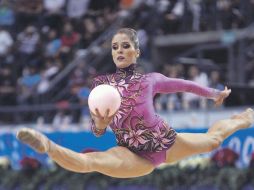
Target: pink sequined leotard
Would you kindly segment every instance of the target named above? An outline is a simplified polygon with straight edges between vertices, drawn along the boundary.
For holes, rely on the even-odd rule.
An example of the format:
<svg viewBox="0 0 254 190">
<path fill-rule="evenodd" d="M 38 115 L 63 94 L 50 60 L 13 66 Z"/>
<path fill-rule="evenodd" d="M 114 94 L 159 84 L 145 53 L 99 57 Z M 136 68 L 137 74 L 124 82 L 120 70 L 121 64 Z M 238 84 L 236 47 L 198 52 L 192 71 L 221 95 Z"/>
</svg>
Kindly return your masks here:
<svg viewBox="0 0 254 190">
<path fill-rule="evenodd" d="M 137 71 L 135 63 L 126 68 L 119 69 L 113 74 L 99 76 L 94 79 L 93 87 L 102 84 L 108 84 L 116 87 L 121 95 L 122 99 L 121 105 L 110 126 L 116 137 L 117 145 L 126 147 L 133 152 L 144 158 L 149 160 L 156 166 L 164 162 L 166 158 L 166 151 L 174 144 L 176 136 L 175 130 L 167 125 L 155 112 L 153 105 L 153 99 L 156 93 L 166 93 L 187 92 L 191 92 L 204 97 L 211 98 L 218 96 L 219 91 L 209 88 L 200 86 L 193 82 L 185 80 L 169 78 L 161 74 L 157 73 L 142 74 Z M 97 136 L 101 136 L 105 131 L 97 131 L 94 124 L 92 121 L 92 126 L 91 126 L 93 133 Z"/>
</svg>

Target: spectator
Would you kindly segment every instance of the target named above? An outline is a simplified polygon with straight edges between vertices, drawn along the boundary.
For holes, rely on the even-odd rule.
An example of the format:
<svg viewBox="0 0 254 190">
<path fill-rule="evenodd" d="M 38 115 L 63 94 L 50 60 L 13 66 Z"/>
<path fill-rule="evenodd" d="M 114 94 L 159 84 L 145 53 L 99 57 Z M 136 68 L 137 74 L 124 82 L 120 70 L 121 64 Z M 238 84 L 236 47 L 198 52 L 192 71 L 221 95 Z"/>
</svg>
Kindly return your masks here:
<svg viewBox="0 0 254 190">
<path fill-rule="evenodd" d="M 202 0 L 201 3 L 201 15 L 200 20 L 201 18 L 200 25 L 201 23 L 200 29 L 201 31 L 205 31 L 216 30 L 218 27 L 216 22 L 219 18 L 218 17 L 217 9 L 217 5 L 220 0 L 216 1 L 210 0 Z M 220 20 L 219 21 L 220 23 Z"/>
<path fill-rule="evenodd" d="M 148 39 L 148 35 L 146 31 L 147 30 L 145 30 L 141 28 L 138 31 L 137 29 L 137 33 L 139 40 L 140 38 L 139 44 L 140 42 L 140 49 L 142 53 L 141 52 L 141 57 L 139 58 L 147 60 L 149 59 L 149 49 L 148 42 L 149 44 Z"/>
<path fill-rule="evenodd" d="M 11 50 L 14 42 L 12 37 L 10 33 L 6 30 L 4 30 L 4 29 L 0 27 L 0 58 L 5 57 L 9 54 Z"/>
<path fill-rule="evenodd" d="M 108 8 L 113 11 L 117 9 L 119 4 L 119 0 L 92 0 L 91 2 L 90 0 L 89 9 L 92 11 L 96 11 L 98 12 L 104 10 L 106 8 Z"/>
<path fill-rule="evenodd" d="M 103 14 L 101 14 L 97 16 L 96 17 L 95 19 L 96 33 L 99 34 L 104 31 L 105 31 L 105 30 L 110 23 L 110 20 L 111 22 L 114 20 L 111 20 L 111 14 L 112 15 L 109 11 L 109 9 L 104 9 L 102 13 Z"/>
<path fill-rule="evenodd" d="M 254 85 L 254 76 L 253 72 L 254 68 L 254 55 L 252 55 L 251 55 L 250 60 L 251 61 L 247 62 L 245 70 L 247 82 L 249 85 L 253 87 Z M 250 51 L 252 52 L 252 54 L 254 53 L 252 51 L 254 50 Z"/>
<path fill-rule="evenodd" d="M 200 25 L 201 9 L 201 1 L 199 0 L 189 0 L 188 3 L 189 8 L 192 14 L 193 19 L 192 20 L 192 31 L 198 32 L 199 30 L 200 32 Z"/>
<path fill-rule="evenodd" d="M 24 27 L 27 27 L 27 25 L 33 25 L 39 27 L 41 24 L 41 14 L 43 10 L 43 7 L 42 0 L 32 0 L 34 1 L 26 0 L 18 0 L 17 2 L 16 0 L 15 6 L 17 13 L 16 20 L 17 18 L 16 24 L 17 30 L 20 31 L 24 29 Z"/>
<path fill-rule="evenodd" d="M 41 77 L 39 73 L 37 73 L 35 68 L 31 67 L 25 67 L 23 70 L 23 75 L 18 81 L 18 103 L 22 105 L 27 105 L 33 103 L 34 103 L 34 101 L 33 96 L 35 95 L 34 93 L 36 92 L 37 86 L 39 83 L 41 79 Z"/>
<path fill-rule="evenodd" d="M 249 1 L 245 1 L 241 4 L 243 4 L 242 6 L 243 8 L 241 10 L 241 14 L 245 15 L 244 16 L 244 18 L 246 26 L 247 26 L 251 25 L 254 21 L 254 0 L 247 0 Z"/>
<path fill-rule="evenodd" d="M 59 55 L 62 44 L 61 40 L 60 39 L 57 34 L 57 31 L 54 29 L 50 29 L 47 36 L 47 41 L 45 45 L 45 57 L 58 57 L 58 55 Z"/>
<path fill-rule="evenodd" d="M 184 93 L 183 96 L 183 107 L 185 110 L 199 108 L 205 108 L 207 103 L 206 100 L 195 95 L 190 93 Z M 188 71 L 188 76 L 189 80 L 191 80 L 199 84 L 204 86 L 208 86 L 208 77 L 206 73 L 200 72 L 199 68 L 195 65 L 194 65 L 190 67 Z"/>
<path fill-rule="evenodd" d="M 58 61 L 51 59 L 47 59 L 45 65 L 45 69 L 41 71 L 41 79 L 38 85 L 37 91 L 39 94 L 43 94 L 47 92 L 50 85 L 50 80 L 52 80 L 60 70 L 62 66 L 60 61 Z"/>
<path fill-rule="evenodd" d="M 16 81 L 9 66 L 5 66 L 0 69 L 0 104 L 3 105 L 15 105 L 16 103 L 15 99 L 16 95 Z"/>
<path fill-rule="evenodd" d="M 1 2 L 0 7 L 0 24 L 1 28 L 2 26 L 6 27 L 9 31 L 10 32 L 14 32 L 13 29 L 14 29 L 15 19 L 16 19 L 15 17 L 15 13 L 9 1 L 4 0 L 4 1 Z"/>
<path fill-rule="evenodd" d="M 44 25 L 48 25 L 51 28 L 53 28 L 57 30 L 57 32 L 61 32 L 61 30 L 63 23 L 63 18 L 65 5 L 66 1 L 64 0 L 43 0 L 44 11 Z"/>
<path fill-rule="evenodd" d="M 67 16 L 72 19 L 80 19 L 87 13 L 89 4 L 90 4 L 90 0 L 69 0 L 67 3 Z"/>
<path fill-rule="evenodd" d="M 214 88 L 219 90 L 223 90 L 224 88 L 224 86 L 221 82 L 221 77 L 219 71 L 214 70 L 214 72 L 213 70 L 210 74 L 209 81 L 209 87 Z"/>
<path fill-rule="evenodd" d="M 67 129 L 69 128 L 71 123 L 73 123 L 72 118 L 72 117 L 68 112 L 66 109 L 63 109 L 59 108 L 55 116 L 54 117 L 52 122 L 52 126 L 56 129 L 60 129 L 62 130 Z M 57 103 L 60 104 L 62 103 Z"/>
<path fill-rule="evenodd" d="M 164 33 L 166 34 L 179 32 L 180 30 L 180 28 L 181 20 L 184 14 L 184 4 L 182 0 L 168 0 L 168 4 L 166 12 L 164 14 L 164 22 L 162 26 L 163 28 Z"/>
<path fill-rule="evenodd" d="M 243 27 L 244 22 L 243 21 L 243 16 L 240 11 L 239 8 L 239 3 L 238 1 L 220 0 L 217 5 L 219 15 L 218 22 L 219 20 L 220 29 L 226 29 L 239 28 Z"/>
<path fill-rule="evenodd" d="M 72 29 L 74 28 L 70 22 L 66 22 L 63 29 L 63 33 L 61 37 L 61 49 L 60 51 L 62 60 L 65 62 L 68 60 L 69 61 L 74 51 L 75 51 L 79 44 L 80 39 L 80 35 Z"/>
<path fill-rule="evenodd" d="M 210 73 L 209 82 L 209 87 L 214 88 L 220 90 L 224 89 L 225 87 L 222 83 L 221 79 L 220 72 L 216 70 L 215 70 Z M 210 108 L 214 107 L 211 101 L 208 100 L 208 105 Z"/>
<path fill-rule="evenodd" d="M 94 19 L 93 19 L 90 17 L 86 17 L 82 19 L 81 24 L 80 30 L 81 36 L 79 47 L 81 49 L 86 49 L 88 46 L 95 38 L 98 34 L 97 32 L 97 28 Z"/>
<path fill-rule="evenodd" d="M 36 28 L 34 26 L 30 25 L 26 27 L 25 30 L 18 34 L 17 41 L 18 57 L 20 64 L 19 62 L 18 70 L 20 70 L 24 67 L 32 64 L 32 61 L 38 58 L 40 41 L 40 35 Z"/>
<path fill-rule="evenodd" d="M 179 94 L 161 94 L 159 97 L 155 102 L 155 107 L 157 111 L 170 111 L 177 110 L 181 109 L 181 101 L 179 97 Z M 178 78 L 179 76 L 178 69 L 176 65 L 165 65 L 163 70 L 165 71 L 164 74 L 170 78 Z"/>
<path fill-rule="evenodd" d="M 86 64 L 84 63 L 82 63 L 73 71 L 70 77 L 69 84 L 69 91 L 68 98 L 70 103 L 74 104 L 78 104 L 85 105 L 85 100 L 84 100 L 87 95 L 89 89 L 85 86 L 87 78 L 86 74 L 85 76 Z M 81 112 L 84 112 L 84 114 L 88 114 L 86 112 L 86 108 L 83 108 L 85 109 L 80 111 L 78 110 L 74 110 L 72 114 L 73 114 L 73 121 L 77 122 L 80 121 L 80 116 L 82 116 L 82 114 Z M 85 89 L 82 89 L 83 88 Z"/>
<path fill-rule="evenodd" d="M 116 19 L 118 15 L 118 11 L 113 11 L 109 8 L 108 8 L 104 9 L 104 10 L 101 16 L 99 17 L 98 18 L 102 17 L 104 20 L 105 25 L 106 25 L 105 27 L 109 25 L 116 20 Z M 102 29 L 101 31 L 103 32 Z"/>
<path fill-rule="evenodd" d="M 54 127 L 58 129 L 68 129 L 71 123 L 73 123 L 73 121 L 72 117 L 69 112 L 70 106 L 71 106 L 69 101 L 67 100 L 61 100 L 57 102 L 56 103 L 55 105 L 57 109 L 57 113 L 54 115 L 52 123 L 53 127 Z"/>
<path fill-rule="evenodd" d="M 87 119 L 90 119 L 90 112 L 88 106 L 88 99 L 91 89 L 92 77 L 90 76 L 88 76 L 86 82 L 82 85 L 80 85 L 80 87 L 78 91 L 77 92 L 77 96 L 79 100 L 79 104 L 82 106 L 81 113 L 81 122 L 83 119 L 83 121 Z"/>
<path fill-rule="evenodd" d="M 80 64 L 72 73 L 70 77 L 69 84 L 71 86 L 80 85 L 78 84 L 83 84 L 85 81 L 85 64 Z"/>
</svg>

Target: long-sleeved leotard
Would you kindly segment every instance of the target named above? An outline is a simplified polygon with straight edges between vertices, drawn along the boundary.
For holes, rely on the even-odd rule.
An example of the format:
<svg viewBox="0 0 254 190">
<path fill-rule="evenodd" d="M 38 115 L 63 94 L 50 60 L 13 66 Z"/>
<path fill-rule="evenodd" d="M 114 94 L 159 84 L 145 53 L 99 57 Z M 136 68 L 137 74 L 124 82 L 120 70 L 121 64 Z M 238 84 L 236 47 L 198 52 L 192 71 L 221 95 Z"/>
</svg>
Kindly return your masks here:
<svg viewBox="0 0 254 190">
<path fill-rule="evenodd" d="M 191 81 L 180 79 L 176 79 L 165 77 L 164 75 L 157 73 L 142 74 L 137 71 L 135 63 L 126 68 L 119 69 L 113 74 L 96 77 L 93 84 L 94 87 L 101 84 L 108 84 L 113 86 L 118 89 L 122 99 L 121 105 L 110 126 L 112 131 L 116 134 L 117 145 L 126 147 L 141 156 L 151 161 L 155 166 L 165 161 L 165 151 L 171 147 L 175 141 L 176 134 L 175 130 L 167 125 L 155 112 L 153 105 L 153 99 L 156 93 L 162 93 L 190 92 L 209 98 L 214 98 L 219 95 L 219 91 L 211 88 L 199 86 L 199 85 Z M 92 121 L 92 130 L 95 135 L 98 136 L 102 135 L 105 131 L 96 130 L 94 123 Z"/>
</svg>

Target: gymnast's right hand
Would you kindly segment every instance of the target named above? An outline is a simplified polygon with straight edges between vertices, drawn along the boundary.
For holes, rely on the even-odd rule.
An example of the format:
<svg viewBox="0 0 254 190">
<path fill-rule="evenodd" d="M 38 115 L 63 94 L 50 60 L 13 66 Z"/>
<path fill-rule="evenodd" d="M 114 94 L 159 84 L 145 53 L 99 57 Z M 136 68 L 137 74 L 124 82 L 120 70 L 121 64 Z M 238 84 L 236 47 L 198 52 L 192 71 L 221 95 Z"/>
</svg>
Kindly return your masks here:
<svg viewBox="0 0 254 190">
<path fill-rule="evenodd" d="M 95 114 L 91 112 L 90 113 L 93 120 L 96 126 L 96 128 L 101 129 L 105 129 L 111 122 L 116 113 L 111 116 L 109 116 L 109 114 L 110 110 L 108 108 L 107 111 L 106 110 L 105 114 L 103 117 L 102 115 L 96 107 L 95 112 L 96 112 Z"/>
</svg>

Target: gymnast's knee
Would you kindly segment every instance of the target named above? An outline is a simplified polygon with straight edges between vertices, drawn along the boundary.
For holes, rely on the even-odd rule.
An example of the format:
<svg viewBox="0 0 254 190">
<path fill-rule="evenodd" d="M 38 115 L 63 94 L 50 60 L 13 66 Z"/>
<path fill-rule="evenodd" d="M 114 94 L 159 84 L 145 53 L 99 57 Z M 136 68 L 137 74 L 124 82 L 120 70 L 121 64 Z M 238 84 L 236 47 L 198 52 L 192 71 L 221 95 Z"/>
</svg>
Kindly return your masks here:
<svg viewBox="0 0 254 190">
<path fill-rule="evenodd" d="M 225 120 L 220 120 L 215 122 L 209 129 L 208 132 L 216 132 L 222 128 L 226 127 L 231 124 L 230 121 L 232 120 L 228 119 L 223 119 Z"/>
</svg>

